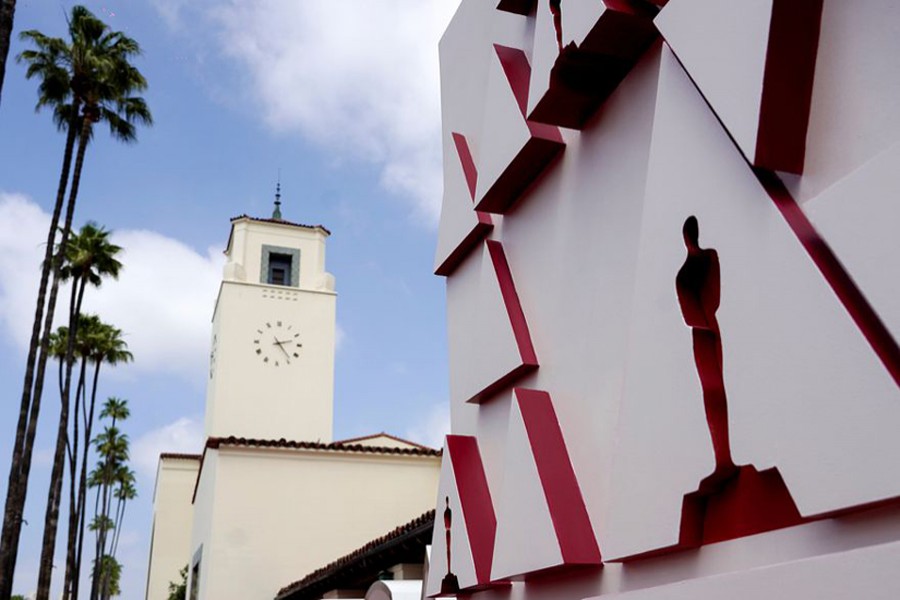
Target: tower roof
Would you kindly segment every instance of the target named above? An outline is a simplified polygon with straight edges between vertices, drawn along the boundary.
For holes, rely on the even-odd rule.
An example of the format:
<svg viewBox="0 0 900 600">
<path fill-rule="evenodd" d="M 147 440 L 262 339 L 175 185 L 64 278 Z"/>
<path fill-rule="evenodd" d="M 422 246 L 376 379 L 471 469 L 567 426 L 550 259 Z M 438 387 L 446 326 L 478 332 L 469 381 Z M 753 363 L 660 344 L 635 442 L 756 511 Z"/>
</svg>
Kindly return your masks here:
<svg viewBox="0 0 900 600">
<path fill-rule="evenodd" d="M 246 220 L 258 222 L 271 223 L 284 225 L 308 229 L 319 229 L 330 235 L 331 233 L 329 229 L 320 224 L 314 225 L 303 224 L 289 221 L 283 219 L 267 218 L 252 217 L 246 214 L 241 214 L 230 219 L 232 224 L 240 220 Z"/>
<path fill-rule="evenodd" d="M 305 229 L 312 231 L 320 231 L 324 233 L 326 237 L 331 235 L 331 231 L 322 225 L 311 225 L 292 222 L 281 219 L 252 217 L 246 214 L 241 214 L 230 219 L 232 227 L 231 228 L 225 250 L 226 254 L 230 250 L 234 233 L 234 226 L 237 222 L 244 221 L 274 224 L 295 228 Z"/>
</svg>

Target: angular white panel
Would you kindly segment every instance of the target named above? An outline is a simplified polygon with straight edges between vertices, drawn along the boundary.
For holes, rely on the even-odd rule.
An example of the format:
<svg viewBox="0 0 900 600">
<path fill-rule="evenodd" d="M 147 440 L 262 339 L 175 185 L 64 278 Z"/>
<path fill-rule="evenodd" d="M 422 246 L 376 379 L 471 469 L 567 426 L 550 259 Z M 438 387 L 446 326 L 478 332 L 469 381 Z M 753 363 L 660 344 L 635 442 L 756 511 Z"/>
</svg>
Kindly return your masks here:
<svg viewBox="0 0 900 600">
<path fill-rule="evenodd" d="M 900 421 L 900 391 L 820 271 L 747 166 L 674 57 L 666 51 L 663 57 L 648 181 L 628 371 L 612 489 L 614 498 L 607 522 L 618 523 L 603 540 L 606 559 L 656 550 L 676 543 L 682 495 L 695 490 L 700 478 L 710 473 L 713 462 L 689 328 L 685 325 L 675 290 L 675 277 L 686 256 L 681 227 L 689 215 L 698 218 L 700 247 L 716 249 L 721 267 L 721 302 L 717 315 L 721 335 L 732 453 L 737 464 L 749 464 L 761 470 L 777 466 L 802 516 L 812 516 L 900 496 L 900 480 L 890 474 L 900 472 L 900 436 L 893 434 Z"/>
<path fill-rule="evenodd" d="M 573 42 L 580 46 L 604 13 L 610 10 L 604 2 L 593 0 L 561 0 L 562 45 L 565 46 Z"/>
<path fill-rule="evenodd" d="M 892 600 L 900 596 L 900 572 L 896 567 L 900 558 L 900 543 L 895 542 L 766 567 L 709 577 L 700 577 L 676 583 L 616 594 L 607 594 L 584 600 L 709 600 L 725 598 L 732 600 L 786 600 L 793 599 L 846 600 L 850 598 L 862 600 Z"/>
<path fill-rule="evenodd" d="M 453 133 L 444 140 L 444 192 L 434 268 L 437 274 L 446 275 L 456 266 L 493 227 L 492 216 L 474 211 L 474 201 L 472 192 L 477 176 L 467 139 L 460 134 Z"/>
<path fill-rule="evenodd" d="M 556 534 L 521 412 L 517 402 L 513 399 L 511 408 L 504 469 L 503 485 L 497 502 L 498 514 L 497 531 L 491 580 L 499 580 L 559 565 L 563 560 Z"/>
<path fill-rule="evenodd" d="M 769 28 L 774 0 L 680 0 L 668 3 L 655 20 L 655 24 L 689 73 L 748 159 L 752 162 L 755 157 L 769 35 Z"/>
<path fill-rule="evenodd" d="M 895 340 L 900 340 L 900 276 L 889 276 L 900 272 L 900 193 L 900 144 L 896 144 L 812 200 L 804 204 L 804 209 L 817 230 L 829 244 L 875 310 Z"/>
<path fill-rule="evenodd" d="M 442 137 L 444 190 L 434 269 L 443 274 L 449 272 L 462 255 L 470 249 L 472 238 L 483 237 L 484 227 L 474 210 L 474 202 L 458 148 L 453 138 L 454 133 L 464 136 L 471 157 L 477 164 L 482 124 L 482 117 L 489 65 L 492 58 L 492 32 L 496 11 L 485 2 L 463 2 L 451 21 L 441 40 L 439 47 L 441 66 L 442 110 Z"/>
<path fill-rule="evenodd" d="M 897 109 L 900 92 L 900 39 L 897 26 L 900 21 L 900 4 L 894 0 L 861 0 L 850 2 L 827 0 L 824 4 L 810 111 L 806 159 L 802 177 L 786 176 L 786 182 L 795 198 L 802 202 L 814 198 L 835 183 L 900 141 L 900 113 Z"/>
<path fill-rule="evenodd" d="M 497 44 L 494 48 L 495 57 L 491 64 L 485 108 L 481 150 L 477 164 L 479 176 L 476 191 L 476 206 L 481 210 L 502 214 L 515 203 L 528 186 L 549 164 L 565 145 L 557 127 L 526 121 L 525 110 L 531 69 L 524 49 Z"/>
<path fill-rule="evenodd" d="M 521 352 L 501 288 L 501 281 L 486 245 L 482 243 L 457 269 L 447 283 L 448 313 L 448 336 L 451 404 L 488 399 L 501 383 L 510 381 L 537 365 L 528 365 Z"/>
<path fill-rule="evenodd" d="M 473 155 L 478 158 L 480 146 L 480 138 L 489 66 L 492 59 L 492 37 L 497 11 L 487 2 L 462 2 L 447 28 L 439 44 L 441 78 L 443 139 L 444 143 L 444 166 L 452 165 L 454 161 L 458 162 L 456 151 L 448 152 L 452 147 L 451 132 L 459 132 L 466 136 Z"/>
</svg>

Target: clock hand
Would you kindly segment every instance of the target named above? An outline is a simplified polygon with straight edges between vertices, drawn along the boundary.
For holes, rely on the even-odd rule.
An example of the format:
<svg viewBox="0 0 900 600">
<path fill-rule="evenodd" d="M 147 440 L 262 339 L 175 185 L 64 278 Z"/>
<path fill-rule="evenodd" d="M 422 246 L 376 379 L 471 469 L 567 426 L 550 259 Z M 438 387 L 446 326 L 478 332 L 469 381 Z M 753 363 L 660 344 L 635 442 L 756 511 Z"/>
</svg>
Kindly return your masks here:
<svg viewBox="0 0 900 600">
<path fill-rule="evenodd" d="M 288 365 L 290 362 L 290 356 L 285 349 L 282 344 L 284 344 L 276 341 L 276 343 L 272 345 L 277 345 L 282 351 L 285 355 L 287 359 Z"/>
</svg>

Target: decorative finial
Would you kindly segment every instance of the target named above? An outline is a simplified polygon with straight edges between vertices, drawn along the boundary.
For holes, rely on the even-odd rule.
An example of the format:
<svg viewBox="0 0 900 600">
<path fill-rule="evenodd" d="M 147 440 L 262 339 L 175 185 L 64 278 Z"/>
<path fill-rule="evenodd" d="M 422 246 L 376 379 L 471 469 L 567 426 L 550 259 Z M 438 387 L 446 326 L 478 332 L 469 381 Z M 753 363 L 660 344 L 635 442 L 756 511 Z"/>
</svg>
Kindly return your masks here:
<svg viewBox="0 0 900 600">
<path fill-rule="evenodd" d="M 275 207 L 272 215 L 272 219 L 282 220 L 282 216 L 280 206 L 281 206 L 280 179 L 280 169 L 279 171 L 278 181 L 276 185 L 275 201 L 274 203 Z"/>
</svg>

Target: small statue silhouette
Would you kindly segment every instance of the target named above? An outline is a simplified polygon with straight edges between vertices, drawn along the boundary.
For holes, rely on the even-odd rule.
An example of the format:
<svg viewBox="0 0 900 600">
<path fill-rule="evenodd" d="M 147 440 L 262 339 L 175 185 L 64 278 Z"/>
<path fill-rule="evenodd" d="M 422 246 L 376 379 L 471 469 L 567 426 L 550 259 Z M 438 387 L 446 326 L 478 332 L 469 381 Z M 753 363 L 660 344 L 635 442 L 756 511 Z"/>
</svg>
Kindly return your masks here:
<svg viewBox="0 0 900 600">
<path fill-rule="evenodd" d="M 563 48 L 562 39 L 562 31 L 561 0 L 549 0 L 549 7 L 552 14 L 557 44 L 559 52 L 562 52 Z"/>
<path fill-rule="evenodd" d="M 705 411 L 716 462 L 714 471 L 701 482 L 699 490 L 701 494 L 712 493 L 738 471 L 732 459 L 730 448 L 727 406 L 723 372 L 722 343 L 716 315 L 720 301 L 720 269 L 718 255 L 714 249 L 704 249 L 699 246 L 699 226 L 696 218 L 692 215 L 684 222 L 683 233 L 687 256 L 676 277 L 676 290 L 685 323 L 692 328 L 694 358 L 701 384 Z"/>
<path fill-rule="evenodd" d="M 440 594 L 453 594 L 459 592 L 459 585 L 457 576 L 451 572 L 451 540 L 452 512 L 449 503 L 449 496 L 445 496 L 445 509 L 443 515 L 446 544 L 447 568 L 447 573 L 442 580 Z"/>
</svg>

